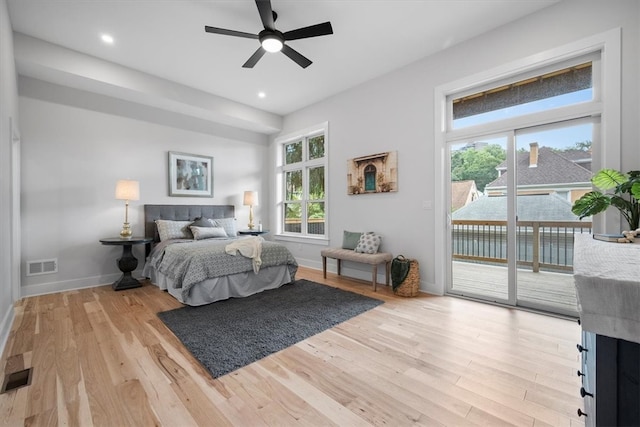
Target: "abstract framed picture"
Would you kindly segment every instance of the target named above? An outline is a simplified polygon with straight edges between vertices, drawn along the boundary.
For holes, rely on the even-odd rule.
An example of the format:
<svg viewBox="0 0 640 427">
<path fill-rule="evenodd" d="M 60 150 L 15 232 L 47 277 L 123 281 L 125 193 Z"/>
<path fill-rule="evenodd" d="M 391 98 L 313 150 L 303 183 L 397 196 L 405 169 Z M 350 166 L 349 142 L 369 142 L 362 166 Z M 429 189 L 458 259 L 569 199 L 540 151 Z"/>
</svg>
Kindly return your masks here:
<svg viewBox="0 0 640 427">
<path fill-rule="evenodd" d="M 367 155 L 347 160 L 347 189 L 348 195 L 394 192 L 398 190 L 398 174 L 397 151 L 386 152 Z"/>
<path fill-rule="evenodd" d="M 176 152 L 169 152 L 168 158 L 169 196 L 188 197 L 213 197 L 213 157 Z"/>
</svg>

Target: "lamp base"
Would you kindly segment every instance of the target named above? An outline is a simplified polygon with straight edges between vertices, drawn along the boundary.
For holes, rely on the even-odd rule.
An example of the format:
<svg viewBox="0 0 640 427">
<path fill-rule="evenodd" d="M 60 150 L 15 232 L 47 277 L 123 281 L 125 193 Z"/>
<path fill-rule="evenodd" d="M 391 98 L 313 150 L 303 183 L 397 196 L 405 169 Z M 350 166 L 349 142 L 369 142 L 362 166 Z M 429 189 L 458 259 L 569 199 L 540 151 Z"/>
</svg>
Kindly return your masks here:
<svg viewBox="0 0 640 427">
<path fill-rule="evenodd" d="M 247 226 L 249 230 L 253 230 L 255 227 L 255 226 L 252 222 L 247 225 Z"/>
<path fill-rule="evenodd" d="M 123 225 L 122 229 L 120 233 L 120 237 L 123 239 L 131 239 L 132 237 L 132 231 L 129 223 L 128 222 L 124 222 Z"/>
</svg>

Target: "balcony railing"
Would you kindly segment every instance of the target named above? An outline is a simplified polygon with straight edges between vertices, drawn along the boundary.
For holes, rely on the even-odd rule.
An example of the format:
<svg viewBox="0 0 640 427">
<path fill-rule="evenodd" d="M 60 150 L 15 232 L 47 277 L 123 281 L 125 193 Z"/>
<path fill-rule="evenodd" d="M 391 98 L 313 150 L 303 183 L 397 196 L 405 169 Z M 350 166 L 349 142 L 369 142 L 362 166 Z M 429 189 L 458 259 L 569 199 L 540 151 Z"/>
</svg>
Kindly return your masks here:
<svg viewBox="0 0 640 427">
<path fill-rule="evenodd" d="M 522 266 L 530 266 L 533 272 L 538 272 L 542 269 L 553 271 L 562 271 L 569 272 L 573 270 L 573 251 L 574 235 L 578 233 L 591 233 L 592 222 L 570 221 L 518 221 L 516 225 L 517 241 L 517 265 Z M 481 263 L 502 264 L 507 263 L 507 221 L 473 220 L 452 220 L 452 253 L 454 259 Z"/>
<path fill-rule="evenodd" d="M 307 234 L 314 235 L 324 235 L 325 229 L 325 221 L 322 217 L 321 219 L 309 219 L 307 222 Z M 299 219 L 290 219 L 285 219 L 284 231 L 287 232 L 297 233 L 301 233 L 302 227 L 302 221 Z"/>
</svg>

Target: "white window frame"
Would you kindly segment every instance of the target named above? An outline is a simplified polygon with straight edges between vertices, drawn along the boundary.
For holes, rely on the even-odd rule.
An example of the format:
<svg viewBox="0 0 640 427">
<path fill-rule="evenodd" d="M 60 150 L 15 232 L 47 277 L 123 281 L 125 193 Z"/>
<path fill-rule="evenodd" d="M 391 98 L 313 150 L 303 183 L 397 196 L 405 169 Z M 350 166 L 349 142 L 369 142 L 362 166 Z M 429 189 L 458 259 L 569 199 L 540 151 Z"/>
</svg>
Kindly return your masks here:
<svg viewBox="0 0 640 427">
<path fill-rule="evenodd" d="M 317 125 L 306 128 L 294 133 L 281 136 L 275 139 L 276 178 L 275 183 L 276 204 L 275 208 L 276 228 L 273 239 L 297 242 L 301 242 L 328 246 L 329 237 L 329 141 L 328 122 L 324 122 Z M 325 207 L 324 235 L 307 234 L 307 225 L 306 204 L 318 201 L 309 199 L 308 192 L 308 173 L 310 168 L 315 168 L 323 165 L 325 173 L 324 175 L 325 195 L 324 201 Z M 300 202 L 303 204 L 301 233 L 285 232 L 284 228 L 285 176 L 286 171 L 303 170 L 303 196 Z M 320 135 L 324 135 L 324 157 L 307 161 L 307 139 Z M 284 150 L 284 145 L 296 142 L 302 140 L 302 162 L 289 165 L 285 165 Z"/>
<path fill-rule="evenodd" d="M 593 169 L 609 168 L 620 169 L 621 137 L 620 119 L 621 115 L 621 28 L 616 28 L 566 45 L 551 49 L 493 69 L 436 87 L 434 91 L 434 150 L 436 183 L 435 188 L 435 196 L 436 206 L 442 207 L 435 211 L 435 228 L 434 239 L 435 247 L 447 248 L 450 221 L 448 210 L 450 195 L 445 191 L 449 177 L 447 169 L 447 146 L 450 141 L 461 139 L 468 135 L 481 133 L 480 126 L 488 133 L 499 129 L 501 125 L 514 129 L 538 125 L 546 122 L 546 112 L 508 119 L 510 123 L 486 124 L 454 130 L 449 129 L 448 97 L 469 91 L 475 91 L 497 82 L 530 72 L 536 73 L 548 66 L 600 51 L 599 64 L 594 63 L 593 67 L 594 79 L 600 79 L 599 88 L 594 87 L 594 101 L 576 106 L 564 107 L 568 119 L 592 113 L 601 115 L 600 137 L 596 139 L 602 142 L 599 147 L 593 147 L 594 155 Z M 435 282 L 438 287 L 434 292 L 440 294 L 444 294 L 448 277 L 448 254 L 443 251 L 436 251 L 435 268 Z M 620 220 L 615 213 L 609 212 L 594 220 L 594 232 L 610 229 Z"/>
</svg>

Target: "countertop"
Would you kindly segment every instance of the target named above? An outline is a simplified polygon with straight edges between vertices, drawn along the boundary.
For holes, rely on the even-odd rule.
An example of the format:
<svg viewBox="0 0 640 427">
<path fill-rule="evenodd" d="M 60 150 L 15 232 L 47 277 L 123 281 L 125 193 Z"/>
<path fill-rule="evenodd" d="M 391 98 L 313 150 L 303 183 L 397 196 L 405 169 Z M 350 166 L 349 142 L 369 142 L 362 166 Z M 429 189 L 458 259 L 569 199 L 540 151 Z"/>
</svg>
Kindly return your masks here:
<svg viewBox="0 0 640 427">
<path fill-rule="evenodd" d="M 574 277 L 577 293 L 579 313 L 583 329 L 602 335 L 634 342 L 640 342 L 640 239 L 635 243 L 617 243 L 594 240 L 590 234 L 579 234 L 575 236 L 574 255 Z"/>
</svg>

